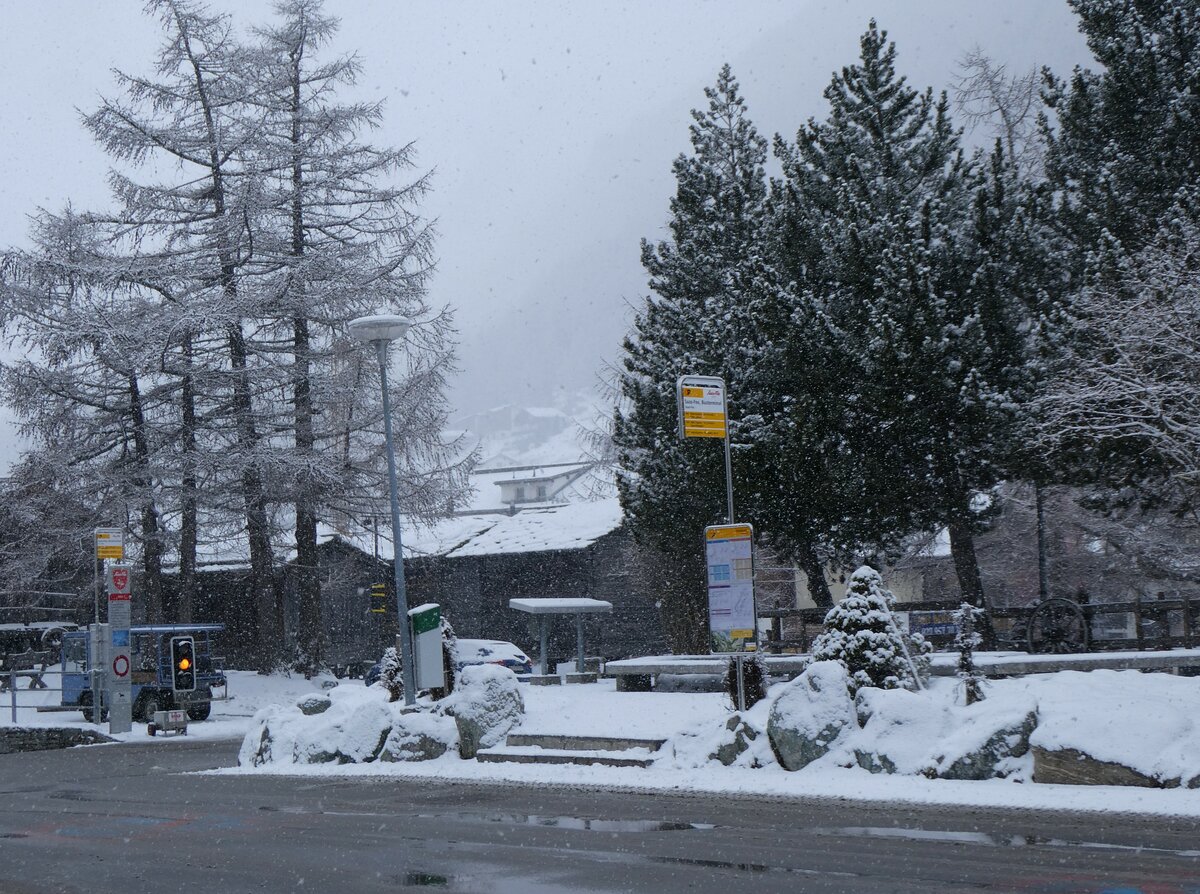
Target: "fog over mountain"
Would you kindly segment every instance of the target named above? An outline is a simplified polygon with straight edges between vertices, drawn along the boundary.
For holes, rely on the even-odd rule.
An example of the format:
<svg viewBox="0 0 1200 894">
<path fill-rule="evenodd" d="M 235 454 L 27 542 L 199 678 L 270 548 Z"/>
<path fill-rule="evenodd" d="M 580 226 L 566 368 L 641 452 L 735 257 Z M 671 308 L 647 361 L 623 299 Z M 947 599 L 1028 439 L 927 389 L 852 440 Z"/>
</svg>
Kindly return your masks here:
<svg viewBox="0 0 1200 894">
<path fill-rule="evenodd" d="M 438 221 L 439 269 L 431 284 L 432 301 L 454 305 L 461 337 L 460 368 L 452 398 L 464 416 L 499 405 L 554 406 L 558 395 L 593 388 L 606 363 L 616 362 L 633 307 L 646 290 L 638 240 L 662 238 L 672 189 L 671 160 L 688 147 L 689 114 L 724 62 L 731 63 L 760 132 L 792 137 L 801 121 L 825 111 L 821 94 L 833 70 L 856 58 L 859 35 L 874 16 L 899 44 L 899 66 L 915 85 L 947 86 L 962 53 L 975 45 L 1017 71 L 1045 63 L 1061 73 L 1089 57 L 1063 0 L 1007 0 L 1003 4 L 950 0 L 664 0 L 657 2 L 383 3 L 328 4 L 343 21 L 335 50 L 358 53 L 362 61 L 361 96 L 388 100 L 377 143 L 417 142 L 420 166 L 435 169 L 434 189 L 423 210 Z M 99 94 L 115 92 L 109 68 L 149 72 L 160 33 L 138 4 L 0 1 L 0 73 L 5 175 L 0 181 L 0 245 L 25 244 L 26 215 L 39 207 L 105 207 L 107 160 L 79 126 L 78 111 L 94 109 Z M 270 4 L 218 2 L 211 5 L 232 10 L 243 28 L 268 18 Z"/>
</svg>

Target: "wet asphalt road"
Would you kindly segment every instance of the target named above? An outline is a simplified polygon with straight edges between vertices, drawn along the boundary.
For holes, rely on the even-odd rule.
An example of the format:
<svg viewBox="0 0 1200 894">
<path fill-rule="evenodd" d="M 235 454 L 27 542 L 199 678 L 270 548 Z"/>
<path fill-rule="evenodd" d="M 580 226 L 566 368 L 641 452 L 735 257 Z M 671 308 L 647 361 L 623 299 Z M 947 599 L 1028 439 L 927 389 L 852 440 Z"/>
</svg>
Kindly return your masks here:
<svg viewBox="0 0 1200 894">
<path fill-rule="evenodd" d="M 186 775 L 186 771 L 233 765 L 237 743 L 177 742 L 0 756 L 0 894 L 35 892 L 276 892 L 361 892 L 429 891 L 531 894 L 550 892 L 870 892 L 1046 892 L 1050 894 L 1200 894 L 1200 823 L 857 805 L 851 803 L 722 801 L 710 798 L 364 780 Z"/>
</svg>

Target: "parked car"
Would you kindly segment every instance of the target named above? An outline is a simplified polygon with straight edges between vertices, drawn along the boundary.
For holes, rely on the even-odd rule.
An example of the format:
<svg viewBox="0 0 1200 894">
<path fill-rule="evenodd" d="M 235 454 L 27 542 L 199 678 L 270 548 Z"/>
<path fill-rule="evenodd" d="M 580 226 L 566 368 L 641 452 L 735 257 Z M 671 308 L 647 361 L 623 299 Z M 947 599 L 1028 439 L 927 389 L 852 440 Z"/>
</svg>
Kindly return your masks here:
<svg viewBox="0 0 1200 894">
<path fill-rule="evenodd" d="M 511 642 L 503 641 L 460 638 L 456 640 L 458 657 L 455 668 L 459 670 L 468 665 L 495 664 L 508 668 L 517 674 L 530 674 L 534 671 L 531 659 Z M 381 662 L 377 662 L 367 670 L 364 676 L 364 683 L 369 686 L 378 681 L 381 671 Z"/>
<path fill-rule="evenodd" d="M 457 642 L 458 661 L 457 668 L 461 670 L 466 665 L 496 664 L 506 667 L 518 674 L 530 674 L 534 671 L 531 659 L 511 642 L 490 640 L 459 638 Z"/>
</svg>

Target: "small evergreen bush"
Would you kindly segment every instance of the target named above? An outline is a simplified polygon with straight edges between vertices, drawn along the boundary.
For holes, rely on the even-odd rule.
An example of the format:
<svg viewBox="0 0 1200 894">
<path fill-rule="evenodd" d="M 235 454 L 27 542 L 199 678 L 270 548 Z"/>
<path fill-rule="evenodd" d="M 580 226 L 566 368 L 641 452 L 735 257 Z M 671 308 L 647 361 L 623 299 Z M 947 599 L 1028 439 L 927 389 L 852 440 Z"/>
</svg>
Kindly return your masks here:
<svg viewBox="0 0 1200 894">
<path fill-rule="evenodd" d="M 750 709 L 767 695 L 768 682 L 765 662 L 760 652 L 747 653 L 744 660 L 743 677 L 743 688 L 746 710 Z M 724 677 L 724 688 L 736 710 L 738 706 L 737 658 L 730 658 Z"/>
<path fill-rule="evenodd" d="M 812 661 L 835 660 L 846 666 L 851 696 L 863 687 L 918 689 L 928 670 L 930 646 L 919 634 L 907 635 L 900 632 L 893 615 L 894 596 L 884 588 L 879 573 L 868 566 L 862 566 L 853 573 L 846 596 L 828 612 L 824 621 L 824 630 L 813 642 Z"/>
</svg>

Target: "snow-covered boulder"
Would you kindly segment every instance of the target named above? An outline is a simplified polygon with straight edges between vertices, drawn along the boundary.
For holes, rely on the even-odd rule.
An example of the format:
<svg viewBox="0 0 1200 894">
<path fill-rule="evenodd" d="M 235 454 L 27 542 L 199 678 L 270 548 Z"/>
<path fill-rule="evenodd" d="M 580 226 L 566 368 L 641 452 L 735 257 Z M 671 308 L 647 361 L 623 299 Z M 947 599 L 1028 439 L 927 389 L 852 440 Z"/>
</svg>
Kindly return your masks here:
<svg viewBox="0 0 1200 894">
<path fill-rule="evenodd" d="M 833 744 L 845 730 L 856 728 L 855 707 L 849 693 L 849 680 L 845 666 L 835 660 L 813 663 L 798 677 L 784 688 L 771 705 L 767 725 L 767 732 L 771 747 L 779 763 L 787 770 L 799 770 L 828 753 Z"/>
<path fill-rule="evenodd" d="M 913 692 L 902 689 L 863 688 L 858 691 L 855 701 L 857 716 L 864 721 L 861 730 L 846 743 L 851 750 L 855 763 L 871 772 L 934 775 L 931 752 L 949 725 L 947 705 L 929 697 L 926 692 Z"/>
<path fill-rule="evenodd" d="M 474 758 L 478 750 L 500 744 L 510 730 L 520 722 L 524 713 L 524 703 L 516 676 L 509 669 L 496 665 L 485 664 L 464 667 L 460 673 L 453 694 L 441 703 L 444 712 L 453 717 L 457 726 L 460 756 L 464 758 Z"/>
<path fill-rule="evenodd" d="M 744 713 L 734 713 L 719 725 L 707 720 L 677 733 L 659 750 L 655 766 L 683 769 L 694 769 L 715 763 L 742 768 L 759 768 L 776 764 L 766 730 L 770 703 L 764 700 Z"/>
<path fill-rule="evenodd" d="M 960 722 L 957 729 L 944 741 L 946 746 L 937 757 L 937 776 L 947 779 L 978 780 L 1005 777 L 1018 768 L 1015 761 L 1029 753 L 1031 736 L 1037 726 L 1038 716 L 1035 706 L 1027 700 L 1011 700 L 1006 704 L 990 699 L 959 710 Z"/>
<path fill-rule="evenodd" d="M 296 763 L 348 763 L 369 762 L 377 757 L 393 724 L 394 712 L 389 706 L 386 693 L 376 687 L 339 687 L 330 692 L 329 705 L 317 714 L 305 713 L 312 707 L 305 698 L 300 705 L 266 707 L 256 715 L 239 753 L 239 764 L 257 766 L 273 762 Z"/>
<path fill-rule="evenodd" d="M 378 760 L 384 762 L 403 762 L 422 761 L 435 759 L 456 748 L 458 743 L 457 727 L 454 720 L 437 711 L 409 711 L 400 715 L 393 725 L 378 755 Z"/>
<path fill-rule="evenodd" d="M 721 743 L 711 757 L 727 767 L 734 764 L 740 756 L 750 750 L 755 742 L 759 737 L 759 731 L 749 724 L 739 715 L 735 714 L 725 723 L 725 730 L 728 735 L 725 741 Z"/>
<path fill-rule="evenodd" d="M 1089 784 L 1149 784 L 1166 787 L 1200 788 L 1200 678 L 1110 670 L 1097 670 L 1088 672 L 1066 671 L 1041 679 L 1029 678 L 1019 682 L 1036 695 L 1039 708 L 1039 726 L 1029 740 L 1036 750 L 1035 781 Z M 1127 783 L 1115 783 L 1116 778 L 1127 778 Z"/>
<path fill-rule="evenodd" d="M 1001 693 L 970 706 L 955 703 L 952 687 L 940 686 L 936 689 L 914 692 L 898 689 L 861 689 L 855 703 L 861 727 L 843 741 L 852 761 L 869 771 L 957 779 L 987 779 L 1009 775 L 1016 767 L 1012 761 L 1028 753 L 1029 739 L 1037 723 L 1036 703 L 1022 692 Z"/>
</svg>

